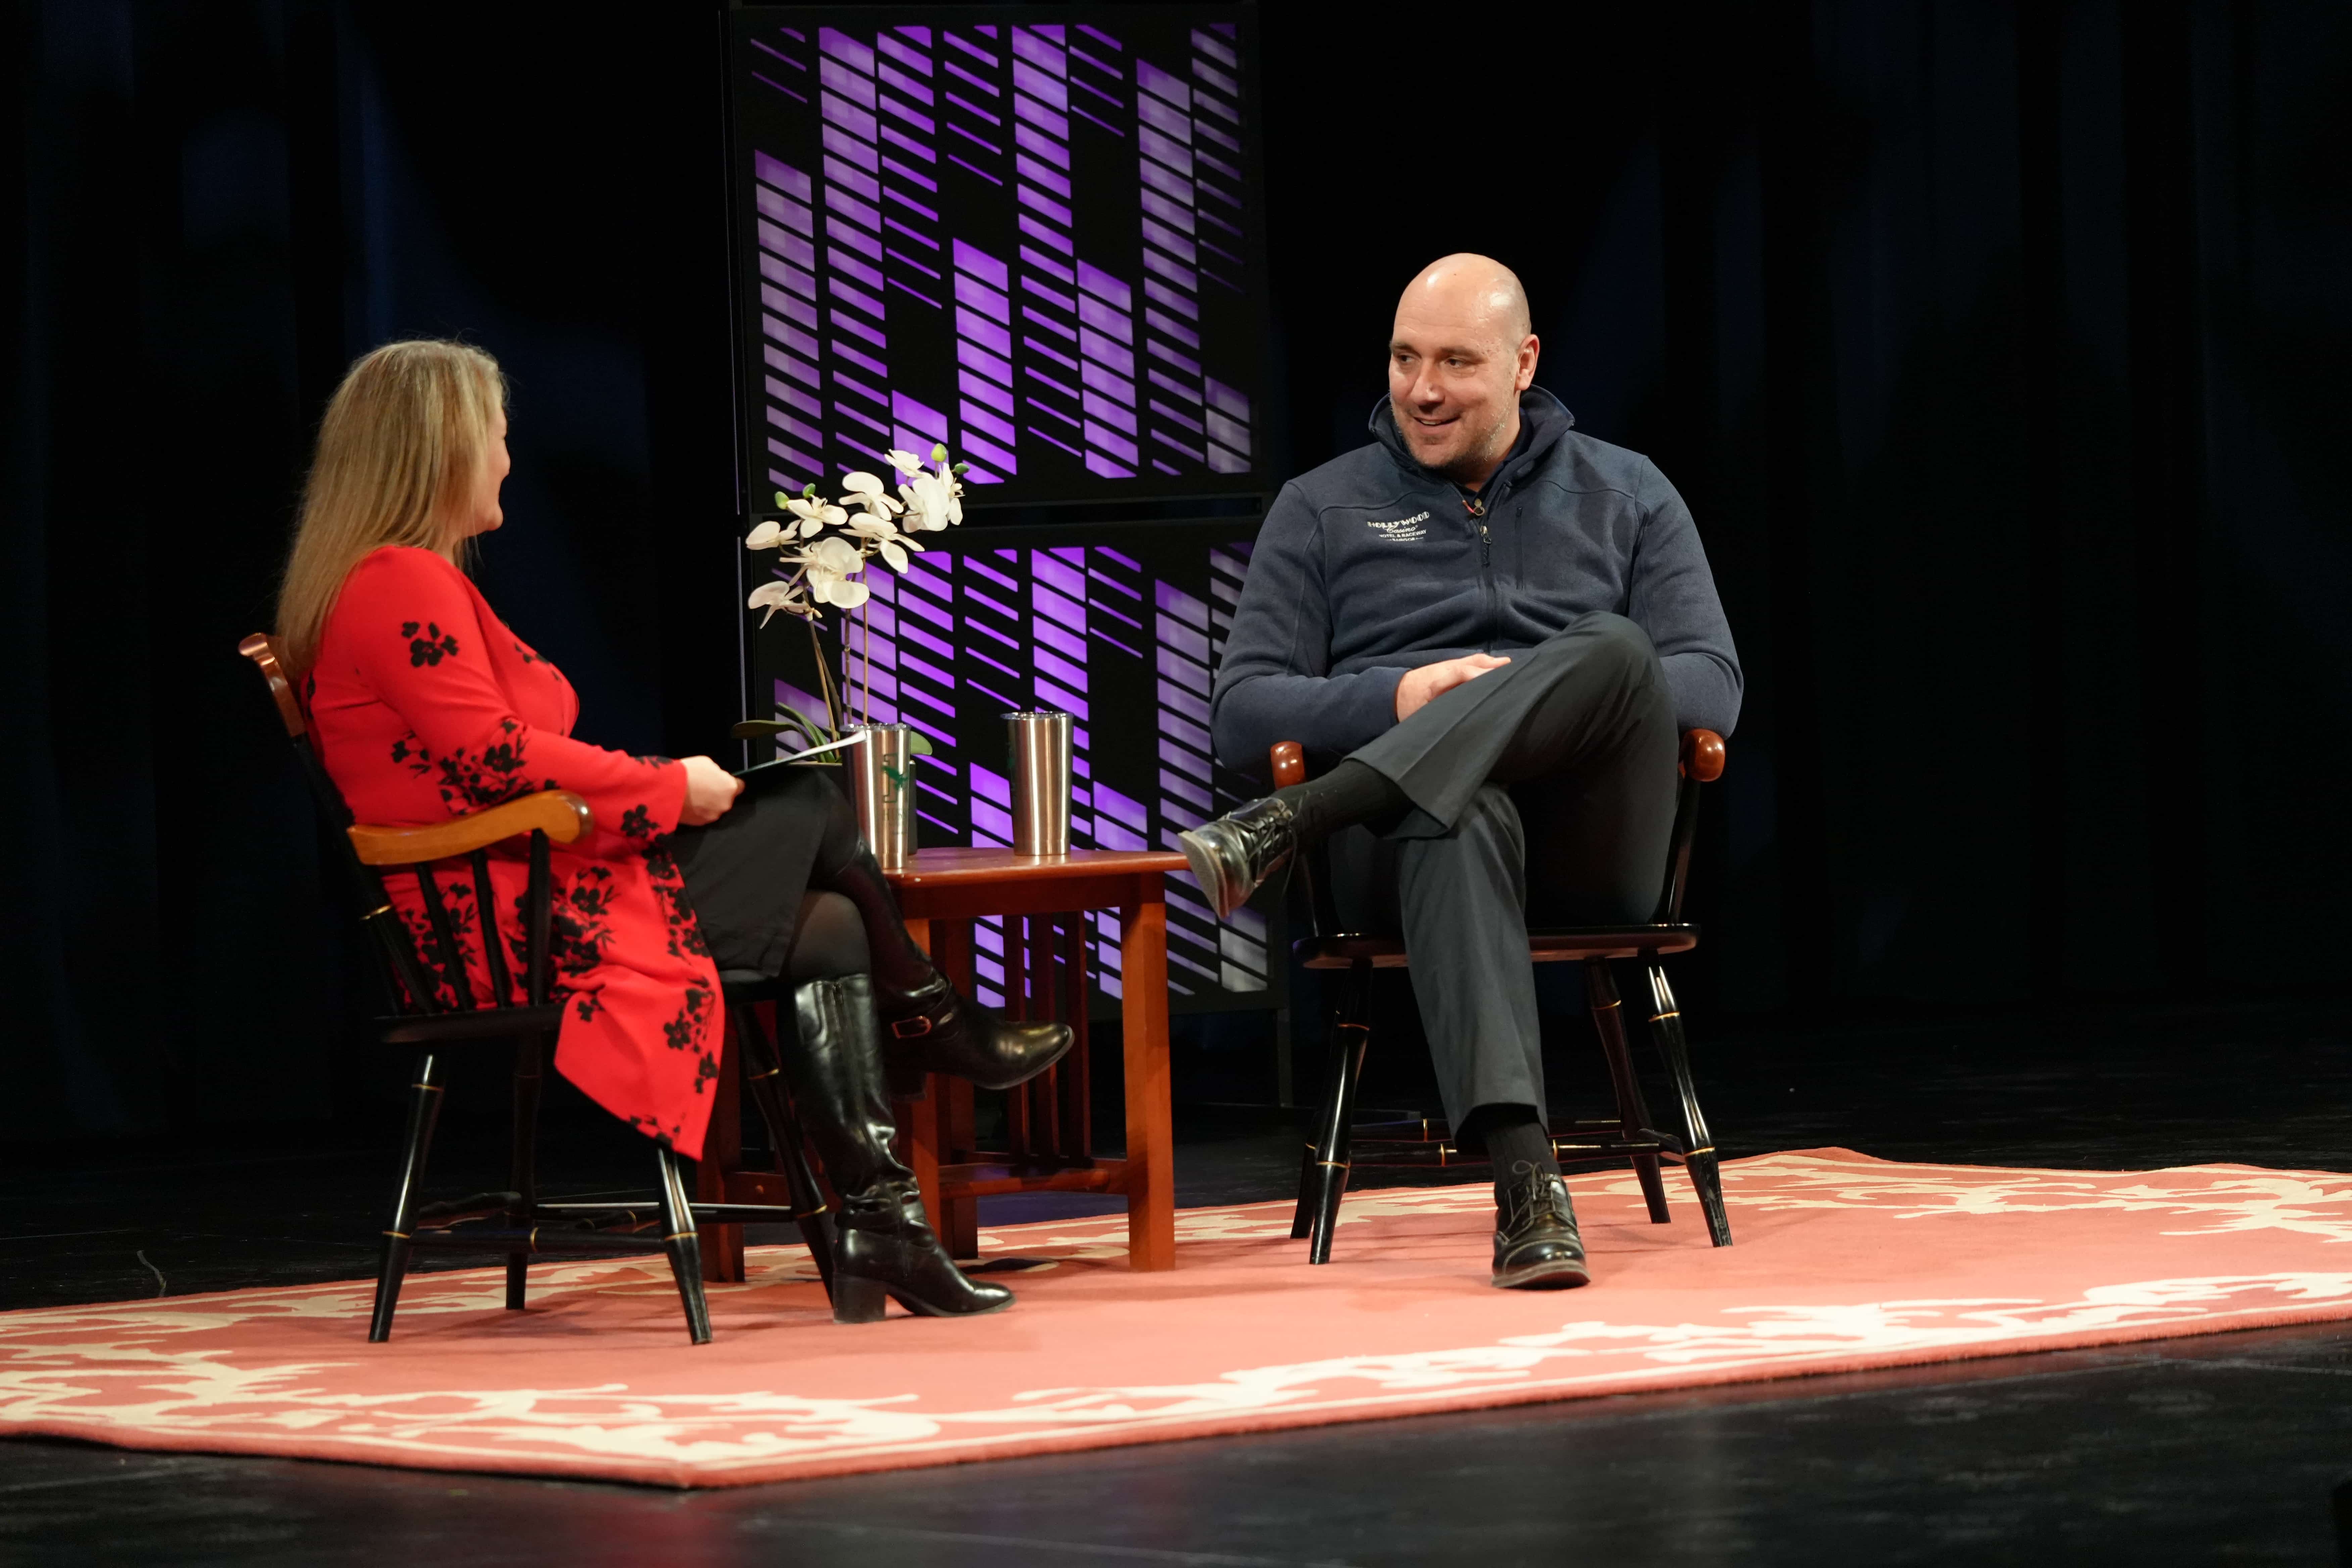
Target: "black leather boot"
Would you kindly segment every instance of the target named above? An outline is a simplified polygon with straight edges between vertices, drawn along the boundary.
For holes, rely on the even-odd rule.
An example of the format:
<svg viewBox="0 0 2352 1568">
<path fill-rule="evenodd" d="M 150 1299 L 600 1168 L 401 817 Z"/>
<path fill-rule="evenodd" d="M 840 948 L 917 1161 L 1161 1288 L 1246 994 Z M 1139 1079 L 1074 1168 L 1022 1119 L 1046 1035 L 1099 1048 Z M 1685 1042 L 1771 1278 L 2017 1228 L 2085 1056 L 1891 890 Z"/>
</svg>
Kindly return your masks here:
<svg viewBox="0 0 2352 1568">
<path fill-rule="evenodd" d="M 1002 1310 L 1014 1300 L 1003 1287 L 971 1280 L 957 1268 L 927 1221 L 915 1177 L 891 1152 L 892 1123 L 870 979 L 863 974 L 804 984 L 794 991 L 797 1045 L 784 1056 L 803 1125 L 841 1201 L 833 1285 L 836 1322 L 870 1322 L 882 1319 L 887 1297 L 922 1316 L 971 1315 Z"/>
<path fill-rule="evenodd" d="M 984 1089 L 1012 1089 L 1047 1070 L 1068 1050 L 1076 1036 L 1066 1025 L 1049 1022 L 1008 1022 L 960 994 L 907 934 L 888 883 L 871 854 L 861 847 L 858 853 L 823 883 L 849 899 L 859 910 L 873 957 L 875 1002 L 885 1031 L 884 1053 L 895 1086 L 902 1095 L 918 1092 L 924 1073 L 941 1072 L 963 1078 Z"/>
<path fill-rule="evenodd" d="M 908 991 L 879 990 L 877 1004 L 887 1033 L 883 1050 L 896 1082 L 919 1088 L 921 1074 L 939 1071 L 965 1079 L 984 1089 L 1011 1089 L 1047 1070 L 1070 1048 L 1076 1036 L 1067 1025 L 1049 1021 L 1011 1022 L 958 993 L 944 974 L 934 970 L 930 980 Z"/>
<path fill-rule="evenodd" d="M 1563 1289 L 1587 1285 L 1591 1277 L 1569 1193 L 1561 1176 L 1521 1163 L 1515 1167 L 1514 1180 L 1502 1185 L 1495 1239 L 1492 1283 L 1500 1288 Z"/>
<path fill-rule="evenodd" d="M 1240 908 L 1272 874 L 1287 864 L 1298 847 L 1295 820 L 1289 803 L 1276 797 L 1268 797 L 1243 805 L 1226 816 L 1178 836 L 1198 885 L 1222 919 Z"/>
</svg>

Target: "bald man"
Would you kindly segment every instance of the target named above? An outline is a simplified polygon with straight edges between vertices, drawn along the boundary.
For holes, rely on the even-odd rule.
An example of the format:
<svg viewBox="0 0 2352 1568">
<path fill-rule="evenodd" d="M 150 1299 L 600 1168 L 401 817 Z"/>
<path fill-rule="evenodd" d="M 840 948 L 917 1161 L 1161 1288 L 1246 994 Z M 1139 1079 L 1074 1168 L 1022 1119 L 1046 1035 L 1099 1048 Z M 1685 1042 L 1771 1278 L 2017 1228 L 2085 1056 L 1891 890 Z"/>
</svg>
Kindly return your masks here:
<svg viewBox="0 0 2352 1568">
<path fill-rule="evenodd" d="M 1212 698 L 1213 745 L 1227 765 L 1263 776 L 1271 744 L 1297 740 L 1307 749 L 1311 778 L 1181 836 L 1203 892 L 1229 913 L 1306 845 L 1329 838 L 1335 895 L 1349 928 L 1402 931 L 1447 1111 L 1460 1143 L 1493 1157 L 1497 1208 L 1492 1279 L 1498 1287 L 1560 1289 L 1591 1278 L 1548 1131 L 1528 923 L 1598 924 L 1653 918 L 1671 835 L 1679 731 L 1698 726 L 1728 734 L 1738 712 L 1742 675 L 1705 556 L 1685 504 L 1648 458 L 1575 433 L 1569 410 L 1533 384 L 1539 349 L 1519 279 L 1493 258 L 1457 254 L 1431 264 L 1402 293 L 1389 345 L 1389 394 L 1370 419 L 1373 442 L 1286 484 L 1262 527 Z"/>
</svg>

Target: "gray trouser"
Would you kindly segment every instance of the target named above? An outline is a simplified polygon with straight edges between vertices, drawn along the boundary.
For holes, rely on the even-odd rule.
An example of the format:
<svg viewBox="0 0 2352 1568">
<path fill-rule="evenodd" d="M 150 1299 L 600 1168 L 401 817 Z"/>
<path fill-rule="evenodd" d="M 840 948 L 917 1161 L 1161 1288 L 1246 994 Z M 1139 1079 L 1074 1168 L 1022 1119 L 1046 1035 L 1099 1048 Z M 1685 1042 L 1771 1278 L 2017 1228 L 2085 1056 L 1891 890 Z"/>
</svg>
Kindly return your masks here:
<svg viewBox="0 0 2352 1568">
<path fill-rule="evenodd" d="M 1671 698 L 1648 637 L 1625 617 L 1596 612 L 1500 668 L 1452 689 L 1351 755 L 1397 784 L 1413 805 L 1402 822 L 1383 834 L 1355 826 L 1334 835 L 1329 845 L 1335 899 L 1349 928 L 1401 932 L 1407 946 L 1415 994 L 1449 1118 L 1456 1128 L 1481 1105 L 1546 1106 L 1528 923 L 1598 924 L 1652 919 L 1663 886 L 1673 820 L 1678 739 Z"/>
</svg>

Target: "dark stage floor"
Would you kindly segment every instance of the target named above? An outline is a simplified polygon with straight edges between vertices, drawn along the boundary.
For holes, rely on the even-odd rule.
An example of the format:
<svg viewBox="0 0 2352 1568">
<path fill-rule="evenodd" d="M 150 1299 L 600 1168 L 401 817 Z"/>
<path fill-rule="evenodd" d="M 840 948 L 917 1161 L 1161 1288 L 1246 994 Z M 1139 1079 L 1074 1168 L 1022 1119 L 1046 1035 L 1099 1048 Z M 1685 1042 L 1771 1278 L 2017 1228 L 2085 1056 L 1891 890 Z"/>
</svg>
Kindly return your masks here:
<svg viewBox="0 0 2352 1568">
<path fill-rule="evenodd" d="M 2330 1562 L 2330 1491 L 2352 1474 L 2352 1327 L 2267 1331 L 1924 1369 L 1396 1421 L 698 1494 L 267 1460 L 139 1454 L 44 1441 L 0 1445 L 0 1562 L 11 1563 L 1423 1563 Z M 1700 1037 L 1697 1070 L 1727 1154 L 1834 1143 L 1888 1157 L 2125 1169 L 2216 1160 L 2352 1170 L 2352 1039 L 2332 1001 L 2236 1011 L 2148 1010 Z M 13 1162 L 0 1177 L 10 1219 L 0 1239 L 0 1308 L 364 1275 L 388 1161 L 387 1128 L 272 1139 L 271 1152 L 143 1149 Z M 1296 1131 L 1282 1113 L 1200 1107 L 1180 1112 L 1180 1199 L 1193 1205 L 1285 1196 L 1295 1170 Z M 548 1172 L 580 1192 L 633 1184 L 642 1162 L 629 1138 L 564 1113 Z M 490 1121 L 456 1124 L 436 1173 L 450 1186 L 497 1184 Z M 1570 1072 L 1561 1095 L 1573 1105 L 1587 1088 Z"/>
</svg>

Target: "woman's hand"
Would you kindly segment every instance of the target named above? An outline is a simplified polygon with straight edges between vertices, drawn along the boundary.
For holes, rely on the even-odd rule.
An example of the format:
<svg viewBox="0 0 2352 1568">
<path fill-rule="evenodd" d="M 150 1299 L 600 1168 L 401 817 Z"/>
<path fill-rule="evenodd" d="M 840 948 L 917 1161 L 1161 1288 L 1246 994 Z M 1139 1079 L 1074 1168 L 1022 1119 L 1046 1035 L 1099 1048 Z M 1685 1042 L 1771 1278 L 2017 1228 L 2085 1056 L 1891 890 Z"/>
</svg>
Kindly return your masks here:
<svg viewBox="0 0 2352 1568">
<path fill-rule="evenodd" d="M 706 755 L 682 759 L 687 773 L 687 795 L 678 820 L 681 826 L 698 826 L 712 823 L 730 809 L 744 783 Z"/>
</svg>

